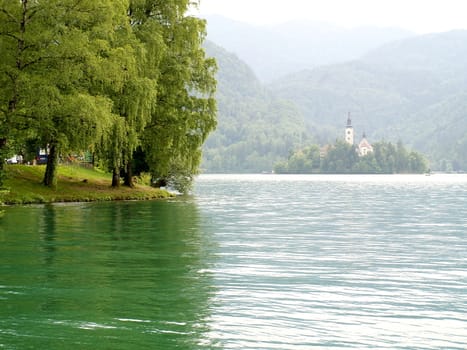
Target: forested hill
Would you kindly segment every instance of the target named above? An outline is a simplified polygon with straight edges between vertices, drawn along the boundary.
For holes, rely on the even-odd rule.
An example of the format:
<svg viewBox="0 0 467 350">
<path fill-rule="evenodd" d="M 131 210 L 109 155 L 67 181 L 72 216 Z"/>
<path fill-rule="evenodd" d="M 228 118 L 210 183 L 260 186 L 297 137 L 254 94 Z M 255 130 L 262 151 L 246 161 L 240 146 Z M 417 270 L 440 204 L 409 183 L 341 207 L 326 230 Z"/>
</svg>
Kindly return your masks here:
<svg viewBox="0 0 467 350">
<path fill-rule="evenodd" d="M 322 145 L 333 142 L 342 135 L 347 116 L 350 111 L 357 138 L 365 132 L 371 142 L 383 141 L 394 142 L 400 141 L 409 148 L 426 154 L 433 170 L 467 170 L 467 48 L 467 31 L 455 31 L 446 33 L 424 35 L 390 43 L 369 52 L 357 60 L 305 70 L 288 76 L 266 86 L 260 82 L 250 67 L 235 55 L 210 42 L 205 45 L 208 55 L 216 58 L 218 63 L 218 128 L 209 138 L 204 148 L 203 170 L 211 172 L 251 172 L 270 171 L 274 163 L 287 157 L 291 151 L 310 142 Z"/>
<path fill-rule="evenodd" d="M 347 61 L 359 58 L 370 50 L 378 47 L 385 43 L 413 36 L 411 32 L 397 28 L 387 28 L 365 27 L 347 29 L 324 23 L 307 21 L 295 21 L 274 25 L 257 26 L 242 22 L 236 21 L 219 16 L 209 16 L 208 21 L 208 39 L 212 41 L 229 51 L 234 52 L 245 62 L 250 66 L 261 81 L 270 81 L 299 70 L 314 68 L 321 65 Z"/>
<path fill-rule="evenodd" d="M 297 109 L 293 104 L 275 97 L 258 80 L 251 69 L 235 55 L 208 41 L 205 45 L 208 56 L 216 58 L 219 69 L 217 74 L 218 86 L 217 92 L 218 110 L 218 126 L 216 131 L 210 135 L 204 146 L 202 169 L 209 172 L 254 172 L 271 171 L 275 162 L 288 156 L 289 152 L 295 148 L 303 137 L 301 133 L 305 131 L 303 119 Z"/>
<path fill-rule="evenodd" d="M 348 112 L 352 113 L 352 119 L 357 135 L 365 132 L 370 140 L 401 141 L 417 150 L 427 154 L 434 168 L 444 170 L 467 170 L 467 31 L 453 31 L 451 32 L 419 36 L 388 44 L 365 55 L 361 58 L 347 63 L 325 66 L 310 70 L 306 70 L 286 77 L 270 85 L 271 90 L 280 97 L 293 101 L 305 118 L 308 130 L 311 134 L 322 134 L 323 128 L 334 129 L 330 134 L 338 135 L 342 128 Z"/>
</svg>

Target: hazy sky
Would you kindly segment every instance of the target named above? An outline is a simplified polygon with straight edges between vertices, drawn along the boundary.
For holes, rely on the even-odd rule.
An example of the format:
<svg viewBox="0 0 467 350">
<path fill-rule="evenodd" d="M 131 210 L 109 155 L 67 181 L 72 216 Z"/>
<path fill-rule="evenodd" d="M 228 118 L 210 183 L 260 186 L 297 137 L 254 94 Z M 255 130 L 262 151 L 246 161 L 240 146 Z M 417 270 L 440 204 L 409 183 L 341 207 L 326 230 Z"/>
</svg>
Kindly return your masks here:
<svg viewBox="0 0 467 350">
<path fill-rule="evenodd" d="M 286 21 L 296 19 L 306 19 L 331 23 L 346 27 L 351 27 L 369 25 L 375 25 L 384 27 L 393 26 L 409 29 L 418 33 L 422 33 L 446 31 L 454 29 L 467 29 L 467 0 L 201 0 L 201 5 L 198 14 L 202 16 L 213 14 L 218 14 L 241 21 L 258 24 L 287 22 Z"/>
</svg>

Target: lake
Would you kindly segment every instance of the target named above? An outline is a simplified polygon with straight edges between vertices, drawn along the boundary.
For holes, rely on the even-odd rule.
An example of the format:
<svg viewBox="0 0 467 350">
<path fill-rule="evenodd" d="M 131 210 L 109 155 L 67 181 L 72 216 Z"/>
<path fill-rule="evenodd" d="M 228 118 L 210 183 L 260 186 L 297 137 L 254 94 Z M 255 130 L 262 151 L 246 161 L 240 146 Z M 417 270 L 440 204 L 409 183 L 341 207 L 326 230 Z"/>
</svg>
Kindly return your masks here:
<svg viewBox="0 0 467 350">
<path fill-rule="evenodd" d="M 166 201 L 62 204 L 8 207 L 0 221 L 0 349 L 325 349 L 329 348 L 382 349 L 467 349 L 467 175 L 437 175 L 415 175 L 301 175 L 203 175 L 197 179 L 193 195 Z"/>
</svg>

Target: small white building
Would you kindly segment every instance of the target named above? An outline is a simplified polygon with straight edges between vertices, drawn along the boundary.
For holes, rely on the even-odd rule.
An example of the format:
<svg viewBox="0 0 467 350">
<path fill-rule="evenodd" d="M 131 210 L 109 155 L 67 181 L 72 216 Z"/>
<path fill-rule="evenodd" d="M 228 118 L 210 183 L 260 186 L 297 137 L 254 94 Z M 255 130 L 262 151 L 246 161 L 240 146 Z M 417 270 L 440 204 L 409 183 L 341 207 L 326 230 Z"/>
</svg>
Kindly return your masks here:
<svg viewBox="0 0 467 350">
<path fill-rule="evenodd" d="M 368 154 L 373 152 L 373 148 L 366 138 L 366 136 L 364 132 L 362 138 L 362 139 L 358 145 L 357 150 L 359 156 L 365 156 Z"/>
</svg>

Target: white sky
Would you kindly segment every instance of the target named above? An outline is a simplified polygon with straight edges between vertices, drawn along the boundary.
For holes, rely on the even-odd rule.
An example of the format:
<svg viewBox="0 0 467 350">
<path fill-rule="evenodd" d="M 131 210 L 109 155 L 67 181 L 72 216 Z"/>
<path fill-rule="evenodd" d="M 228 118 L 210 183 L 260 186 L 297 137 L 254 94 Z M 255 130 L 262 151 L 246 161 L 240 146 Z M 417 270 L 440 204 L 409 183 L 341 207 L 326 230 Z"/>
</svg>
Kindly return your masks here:
<svg viewBox="0 0 467 350">
<path fill-rule="evenodd" d="M 296 19 L 326 22 L 345 27 L 352 27 L 370 25 L 374 25 L 382 27 L 400 27 L 420 33 L 439 32 L 455 29 L 467 29 L 467 0 L 200 0 L 200 8 L 197 14 L 203 16 L 217 14 L 240 21 L 256 24 L 280 23 Z"/>
</svg>

